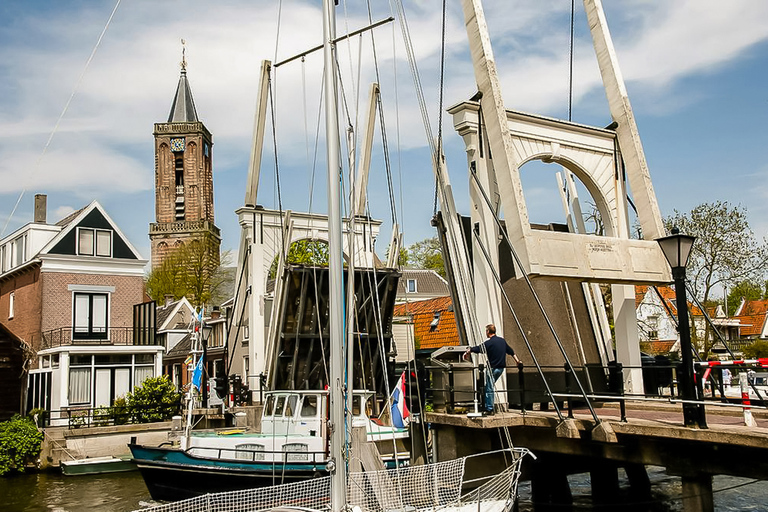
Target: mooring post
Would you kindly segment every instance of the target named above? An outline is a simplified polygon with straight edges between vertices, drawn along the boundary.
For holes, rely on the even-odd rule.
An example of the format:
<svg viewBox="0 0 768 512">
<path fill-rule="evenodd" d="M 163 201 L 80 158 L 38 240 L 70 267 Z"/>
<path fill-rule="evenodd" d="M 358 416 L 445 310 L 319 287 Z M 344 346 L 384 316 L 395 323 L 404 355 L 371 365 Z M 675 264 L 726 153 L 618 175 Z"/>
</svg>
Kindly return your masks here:
<svg viewBox="0 0 768 512">
<path fill-rule="evenodd" d="M 518 368 L 518 383 L 519 389 L 520 403 L 521 413 L 525 414 L 526 405 L 525 396 L 524 368 Z"/>
</svg>

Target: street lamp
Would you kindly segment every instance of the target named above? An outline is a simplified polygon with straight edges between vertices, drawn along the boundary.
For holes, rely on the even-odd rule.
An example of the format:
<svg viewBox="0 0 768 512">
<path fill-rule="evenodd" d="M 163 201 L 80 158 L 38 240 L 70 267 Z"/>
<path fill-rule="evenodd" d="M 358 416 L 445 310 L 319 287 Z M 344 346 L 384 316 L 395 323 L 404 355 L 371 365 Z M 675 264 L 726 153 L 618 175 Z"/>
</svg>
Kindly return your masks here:
<svg viewBox="0 0 768 512">
<path fill-rule="evenodd" d="M 676 302 L 678 317 L 678 327 L 680 338 L 680 345 L 682 356 L 682 372 L 679 388 L 684 401 L 683 406 L 684 425 L 688 427 L 707 428 L 703 404 L 691 403 L 701 399 L 697 396 L 694 378 L 693 360 L 686 292 L 686 267 L 691 250 L 696 237 L 688 235 L 682 235 L 677 228 L 673 228 L 670 235 L 656 240 L 659 244 L 664 255 L 670 265 L 675 286 Z"/>
</svg>

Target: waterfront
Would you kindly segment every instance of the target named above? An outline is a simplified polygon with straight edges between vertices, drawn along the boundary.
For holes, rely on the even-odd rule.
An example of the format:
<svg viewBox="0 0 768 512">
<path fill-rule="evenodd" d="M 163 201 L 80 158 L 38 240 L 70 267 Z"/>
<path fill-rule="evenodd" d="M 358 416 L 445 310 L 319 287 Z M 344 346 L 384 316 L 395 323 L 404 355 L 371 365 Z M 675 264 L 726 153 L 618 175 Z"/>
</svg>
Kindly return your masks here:
<svg viewBox="0 0 768 512">
<path fill-rule="evenodd" d="M 67 477 L 52 473 L 27 474 L 9 478 L 0 478 L 0 508 L 5 512 L 90 512 L 94 511 L 117 512 L 128 512 L 154 504 L 139 473 L 135 472 L 79 477 Z M 574 511 L 610 510 L 662 512 L 682 512 L 680 479 L 665 474 L 663 468 L 651 467 L 648 472 L 652 483 L 653 503 L 632 505 L 629 499 L 619 504 L 596 507 L 591 504 L 588 475 L 573 475 L 569 479 L 574 497 Z M 768 485 L 764 482 L 755 482 L 748 479 L 718 476 L 713 480 L 715 510 L 719 512 L 754 511 L 768 511 Z M 529 482 L 520 482 L 520 512 L 533 512 Z M 624 479 L 622 486 L 628 485 Z"/>
</svg>

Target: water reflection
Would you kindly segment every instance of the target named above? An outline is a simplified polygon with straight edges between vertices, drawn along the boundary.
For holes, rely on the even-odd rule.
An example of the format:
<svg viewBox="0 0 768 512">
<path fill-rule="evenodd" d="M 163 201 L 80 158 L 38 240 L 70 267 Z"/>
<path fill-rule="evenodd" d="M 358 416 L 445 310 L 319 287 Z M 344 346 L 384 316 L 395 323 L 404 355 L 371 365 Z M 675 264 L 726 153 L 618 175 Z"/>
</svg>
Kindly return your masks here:
<svg viewBox="0 0 768 512">
<path fill-rule="evenodd" d="M 152 503 L 147 489 L 139 472 L 132 472 L 103 475 L 67 477 L 56 473 L 44 473 L 14 476 L 9 478 L 0 478 L 0 509 L 9 512 L 37 512 L 41 511 L 60 512 L 79 512 L 102 511 L 127 512 L 141 508 L 147 503 Z"/>
<path fill-rule="evenodd" d="M 159 503 L 153 502 L 138 471 L 107 475 L 67 477 L 57 473 L 28 474 L 7 478 L 0 477 L 0 510 L 7 512 L 89 512 L 93 511 L 128 512 Z M 627 491 L 621 504 L 608 504 L 598 507 L 592 504 L 589 474 L 572 475 L 568 477 L 575 504 L 569 509 L 575 511 L 620 510 L 624 512 L 636 511 L 661 512 L 683 512 L 680 478 L 666 475 L 663 468 L 649 466 L 648 474 L 652 484 L 652 501 L 647 503 L 633 503 Z M 715 477 L 713 484 L 715 507 L 717 512 L 761 511 L 768 510 L 768 487 L 765 483 L 742 478 L 728 477 Z M 533 512 L 530 483 L 521 481 L 519 489 L 520 499 L 519 512 Z M 628 490 L 629 485 L 625 475 L 620 471 L 622 489 Z M 558 512 L 565 512 L 569 507 L 557 507 Z"/>
</svg>

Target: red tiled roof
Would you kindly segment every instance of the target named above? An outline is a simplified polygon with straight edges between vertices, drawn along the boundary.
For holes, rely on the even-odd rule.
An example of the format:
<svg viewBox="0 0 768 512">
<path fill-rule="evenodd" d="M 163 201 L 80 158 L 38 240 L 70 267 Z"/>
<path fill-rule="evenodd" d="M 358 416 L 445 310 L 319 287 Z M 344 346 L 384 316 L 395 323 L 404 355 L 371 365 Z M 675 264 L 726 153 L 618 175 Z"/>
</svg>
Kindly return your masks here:
<svg viewBox="0 0 768 512">
<path fill-rule="evenodd" d="M 416 341 L 416 349 L 438 348 L 445 346 L 455 346 L 460 344 L 455 318 L 450 297 L 440 297 L 432 299 L 403 303 L 395 306 L 394 316 L 411 316 L 414 324 L 414 337 Z M 432 324 L 437 315 L 437 324 L 433 330 Z"/>
<path fill-rule="evenodd" d="M 741 325 L 740 330 L 740 335 L 746 337 L 759 335 L 762 332 L 768 310 L 768 300 L 746 300 L 740 315 L 733 317 L 738 319 Z"/>
<path fill-rule="evenodd" d="M 673 315 L 677 315 L 676 302 L 676 295 L 674 289 L 668 286 L 657 286 L 657 289 L 667 306 Z M 644 299 L 646 294 L 650 288 L 649 286 L 644 285 L 640 286 L 636 286 L 636 308 L 641 304 Z M 702 310 L 697 306 L 688 301 L 689 313 L 694 316 L 703 316 Z M 712 312 L 709 316 L 714 316 Z M 657 292 L 650 292 L 654 294 Z"/>
</svg>

